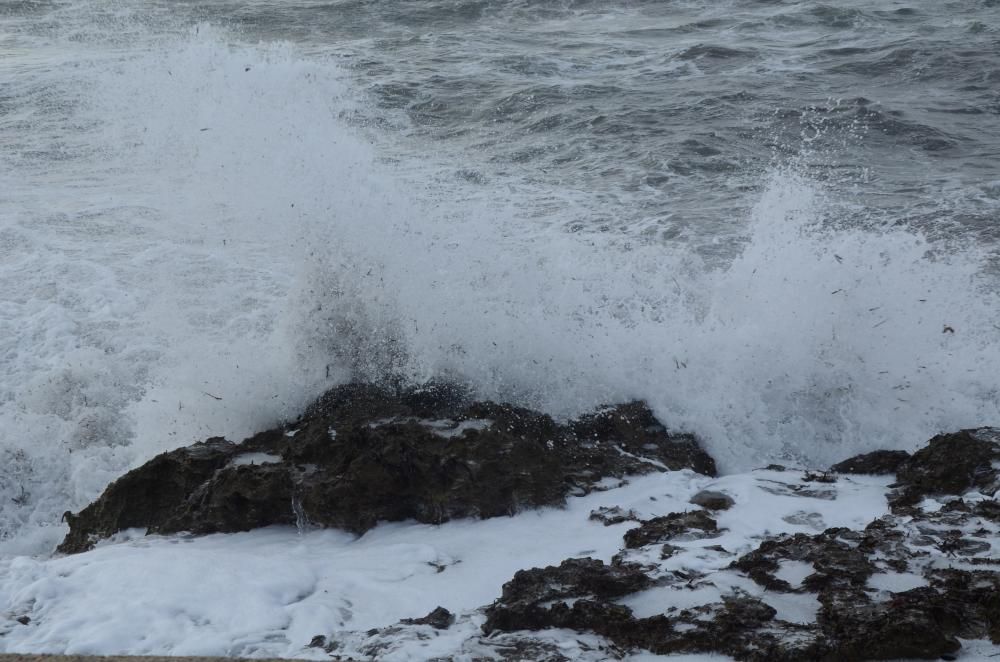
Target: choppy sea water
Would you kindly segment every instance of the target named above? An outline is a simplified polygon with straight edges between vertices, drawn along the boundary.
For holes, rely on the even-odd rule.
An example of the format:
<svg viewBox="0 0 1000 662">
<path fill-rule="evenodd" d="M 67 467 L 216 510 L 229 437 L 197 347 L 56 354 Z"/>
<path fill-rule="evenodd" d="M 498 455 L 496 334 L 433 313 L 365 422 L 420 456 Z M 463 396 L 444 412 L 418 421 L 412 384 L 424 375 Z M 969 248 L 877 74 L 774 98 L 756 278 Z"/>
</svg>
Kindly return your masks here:
<svg viewBox="0 0 1000 662">
<path fill-rule="evenodd" d="M 327 385 L 349 378 L 459 378 L 487 397 L 509 399 L 563 416 L 622 398 L 645 398 L 669 426 L 699 433 L 724 469 L 735 472 L 779 458 L 822 464 L 877 447 L 913 447 L 940 430 L 1000 422 L 1000 260 L 1000 3 L 990 0 L 951 2 L 655 2 L 412 1 L 293 2 L 25 0 L 0 4 L 0 548 L 4 553 L 47 552 L 64 531 L 59 515 L 87 504 L 114 477 L 158 452 L 216 434 L 236 439 L 291 415 Z"/>
</svg>

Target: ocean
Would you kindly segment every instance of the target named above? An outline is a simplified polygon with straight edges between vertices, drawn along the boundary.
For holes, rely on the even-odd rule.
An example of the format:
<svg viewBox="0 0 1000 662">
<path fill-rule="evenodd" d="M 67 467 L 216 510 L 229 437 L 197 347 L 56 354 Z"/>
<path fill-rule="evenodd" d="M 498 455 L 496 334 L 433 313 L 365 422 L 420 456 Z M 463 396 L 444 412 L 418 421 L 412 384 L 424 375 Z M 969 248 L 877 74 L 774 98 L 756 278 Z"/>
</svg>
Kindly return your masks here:
<svg viewBox="0 0 1000 662">
<path fill-rule="evenodd" d="M 994 0 L 817 3 L 800 1 L 268 0 L 4 0 L 0 6 L 0 555 L 47 555 L 66 531 L 61 515 L 90 503 L 112 479 L 160 452 L 216 435 L 236 440 L 290 418 L 328 386 L 348 380 L 461 380 L 482 397 L 507 400 L 565 417 L 625 398 L 644 398 L 671 429 L 696 432 L 727 474 L 783 459 L 821 466 L 873 448 L 915 448 L 940 431 L 1000 423 L 1000 4 Z"/>
</svg>

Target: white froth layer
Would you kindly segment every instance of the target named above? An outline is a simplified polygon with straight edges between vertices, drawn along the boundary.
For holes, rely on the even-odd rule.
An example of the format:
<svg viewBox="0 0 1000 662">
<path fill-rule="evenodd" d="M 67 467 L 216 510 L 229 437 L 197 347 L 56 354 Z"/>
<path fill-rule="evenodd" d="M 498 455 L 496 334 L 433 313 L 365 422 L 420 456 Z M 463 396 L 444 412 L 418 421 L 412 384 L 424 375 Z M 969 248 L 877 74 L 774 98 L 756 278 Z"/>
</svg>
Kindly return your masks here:
<svg viewBox="0 0 1000 662">
<path fill-rule="evenodd" d="M 621 599 L 640 617 L 715 600 L 739 590 L 759 597 L 778 610 L 779 618 L 797 622 L 811 621 L 818 606 L 814 597 L 772 594 L 727 568 L 732 560 L 756 547 L 761 533 L 814 533 L 808 525 L 789 524 L 784 517 L 802 508 L 819 513 L 827 526 L 860 527 L 888 511 L 883 494 L 889 478 L 844 478 L 835 486 L 837 501 L 786 494 L 779 496 L 761 489 L 762 481 L 779 477 L 794 484 L 801 482 L 800 472 L 739 474 L 713 480 L 687 471 L 633 478 L 628 485 L 569 500 L 566 508 L 524 512 L 510 518 L 456 521 L 437 526 L 412 523 L 383 524 L 359 538 L 332 530 L 299 531 L 277 526 L 248 533 L 192 537 L 143 537 L 141 531 L 125 533 L 87 553 L 52 559 L 16 558 L 0 562 L 0 651 L 42 653 L 208 655 L 329 659 L 324 650 L 307 646 L 319 634 L 341 643 L 340 654 L 364 656 L 353 648 L 366 642 L 366 630 L 392 625 L 401 619 L 422 617 L 440 604 L 459 616 L 456 625 L 444 632 L 430 631 L 424 640 L 403 634 L 379 655 L 385 660 L 419 660 L 452 655 L 465 660 L 486 650 L 477 643 L 484 617 L 478 608 L 491 603 L 518 569 L 556 565 L 566 558 L 590 556 L 610 563 L 632 521 L 608 527 L 589 518 L 592 509 L 617 505 L 644 518 L 695 508 L 687 501 L 701 489 L 722 490 L 736 497 L 736 507 L 718 515 L 720 536 L 682 544 L 695 551 L 663 565 L 664 570 L 683 567 L 707 575 L 696 592 L 682 584 L 652 589 Z M 575 659 L 602 659 L 598 648 L 587 654 L 574 643 L 593 636 L 552 631 L 552 640 L 566 642 Z M 719 545 L 725 554 L 697 548 Z M 688 659 L 721 659 L 725 657 L 695 656 Z M 28 616 L 27 626 L 15 619 Z"/>
</svg>

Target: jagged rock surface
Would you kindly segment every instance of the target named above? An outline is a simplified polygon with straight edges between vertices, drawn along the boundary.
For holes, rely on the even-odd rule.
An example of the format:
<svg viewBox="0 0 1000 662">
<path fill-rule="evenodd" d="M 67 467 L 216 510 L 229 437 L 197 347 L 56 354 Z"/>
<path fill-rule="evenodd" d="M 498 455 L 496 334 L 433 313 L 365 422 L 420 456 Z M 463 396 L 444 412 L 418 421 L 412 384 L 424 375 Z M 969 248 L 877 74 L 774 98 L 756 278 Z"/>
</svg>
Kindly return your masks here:
<svg viewBox="0 0 1000 662">
<path fill-rule="evenodd" d="M 1000 536 L 1000 506 L 995 499 L 999 432 L 985 428 L 936 437 L 923 449 L 898 464 L 898 481 L 887 497 L 898 513 L 876 518 L 862 530 L 831 528 L 814 535 L 799 533 L 764 538 L 756 548 L 730 562 L 726 571 L 760 586 L 759 596 L 737 588 L 713 601 L 682 609 L 670 606 L 669 592 L 662 595 L 663 613 L 637 617 L 625 603 L 628 597 L 646 590 L 707 591 L 717 586 L 703 571 L 682 569 L 685 558 L 703 570 L 709 550 L 725 559 L 726 549 L 701 540 L 722 531 L 704 509 L 649 519 L 625 534 L 623 548 L 609 567 L 592 559 L 570 559 L 557 566 L 521 571 L 503 587 L 502 596 L 486 610 L 485 633 L 564 628 L 597 634 L 623 649 L 644 648 L 656 653 L 720 653 L 751 661 L 823 662 L 898 659 L 948 659 L 962 648 L 962 640 L 988 640 L 1000 646 L 1000 572 L 996 571 L 995 542 Z M 819 606 L 812 622 L 781 621 L 767 596 L 798 596 Z M 837 472 L 880 473 L 886 462 L 896 462 L 900 456 L 872 454 Z M 759 489 L 775 494 L 800 495 L 793 476 L 780 485 L 770 478 Z M 811 498 L 837 498 L 837 478 L 823 474 L 820 481 L 832 484 L 828 493 L 807 495 Z M 594 577 L 612 577 L 610 590 L 594 590 Z M 790 567 L 808 567 L 796 581 L 781 572 Z M 912 505 L 929 495 L 937 498 L 928 510 Z M 886 585 L 900 588 L 882 589 L 877 577 L 888 577 Z M 815 481 L 817 475 L 805 472 L 799 480 Z"/>
<path fill-rule="evenodd" d="M 119 479 L 96 501 L 78 514 L 66 513 L 71 529 L 58 551 L 70 554 L 90 549 L 96 541 L 130 527 L 145 527 L 152 533 L 192 532 L 200 534 L 243 531 L 272 524 L 306 523 L 362 533 L 382 521 L 416 520 L 434 524 L 456 518 L 509 516 L 522 509 L 563 504 L 566 496 L 604 488 L 601 480 L 665 470 L 687 469 L 715 476 L 715 463 L 692 436 L 668 433 L 644 403 L 635 402 L 607 408 L 564 425 L 543 414 L 504 404 L 471 401 L 463 391 L 451 385 L 435 385 L 395 392 L 373 386 L 352 384 L 331 390 L 311 406 L 297 423 L 268 430 L 237 444 L 218 438 L 163 454 Z"/>
</svg>

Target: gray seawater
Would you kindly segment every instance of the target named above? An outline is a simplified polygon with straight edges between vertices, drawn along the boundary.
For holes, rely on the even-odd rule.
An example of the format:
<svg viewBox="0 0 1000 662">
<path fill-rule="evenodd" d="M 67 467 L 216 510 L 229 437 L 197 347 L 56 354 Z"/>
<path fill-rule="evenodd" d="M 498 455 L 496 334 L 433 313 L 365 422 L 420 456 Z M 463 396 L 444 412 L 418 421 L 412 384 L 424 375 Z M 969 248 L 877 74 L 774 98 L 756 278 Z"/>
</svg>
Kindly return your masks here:
<svg viewBox="0 0 1000 662">
<path fill-rule="evenodd" d="M 430 146 L 477 165 L 454 174 L 485 184 L 492 177 L 526 180 L 547 189 L 572 189 L 586 196 L 587 215 L 561 221 L 568 231 L 589 227 L 655 240 L 686 241 L 703 250 L 730 229 L 722 219 L 738 217 L 762 172 L 781 159 L 795 159 L 810 176 L 849 192 L 863 212 L 856 221 L 902 223 L 933 231 L 977 232 L 996 240 L 997 161 L 1000 138 L 1000 10 L 995 2 L 837 2 L 476 2 L 197 3 L 192 19 L 231 24 L 250 40 L 288 40 L 315 54 L 336 56 L 370 97 L 376 113 L 364 120 L 417 139 L 420 152 Z"/>
<path fill-rule="evenodd" d="M 645 397 L 670 425 L 697 431 L 729 471 L 778 457 L 821 463 L 880 446 L 913 447 L 938 430 L 1000 421 L 1000 318 L 996 282 L 1000 218 L 1000 4 L 994 0 L 888 2 L 696 1 L 172 1 L 22 0 L 0 4 L 0 536 L 7 552 L 44 551 L 62 532 L 58 514 L 83 505 L 120 472 L 160 451 L 215 433 L 237 438 L 290 415 L 327 384 L 351 377 L 463 378 L 487 396 L 522 401 L 562 415 L 622 397 Z"/>
</svg>

